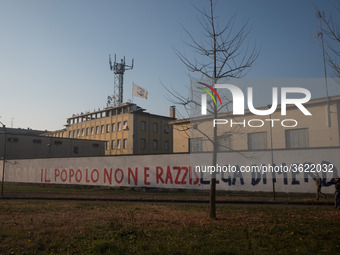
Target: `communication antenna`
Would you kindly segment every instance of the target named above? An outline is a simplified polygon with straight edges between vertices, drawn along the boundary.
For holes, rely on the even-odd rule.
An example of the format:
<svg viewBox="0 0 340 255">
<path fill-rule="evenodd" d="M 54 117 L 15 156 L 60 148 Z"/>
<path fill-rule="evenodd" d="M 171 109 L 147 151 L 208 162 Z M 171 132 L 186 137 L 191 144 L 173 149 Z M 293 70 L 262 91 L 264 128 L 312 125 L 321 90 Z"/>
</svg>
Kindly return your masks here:
<svg viewBox="0 0 340 255">
<path fill-rule="evenodd" d="M 113 95 L 108 97 L 107 105 L 108 107 L 111 105 L 116 106 L 120 105 L 123 101 L 123 80 L 125 71 L 133 69 L 134 61 L 134 59 L 132 59 L 132 64 L 130 65 L 126 65 L 125 60 L 125 55 L 124 58 L 120 60 L 122 61 L 119 63 L 116 62 L 116 55 L 115 53 L 114 60 L 114 64 L 112 65 L 111 55 L 109 55 L 109 58 L 110 70 L 114 72 L 114 91 Z"/>
</svg>

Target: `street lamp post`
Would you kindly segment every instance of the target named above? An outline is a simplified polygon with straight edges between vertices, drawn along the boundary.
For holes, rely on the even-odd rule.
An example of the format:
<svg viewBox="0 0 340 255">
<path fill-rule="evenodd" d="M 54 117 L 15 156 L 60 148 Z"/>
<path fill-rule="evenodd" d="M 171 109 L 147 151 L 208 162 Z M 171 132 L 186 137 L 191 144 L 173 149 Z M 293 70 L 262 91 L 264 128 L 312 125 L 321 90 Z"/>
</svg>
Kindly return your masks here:
<svg viewBox="0 0 340 255">
<path fill-rule="evenodd" d="M 6 156 L 6 137 L 7 139 L 6 134 L 6 127 L 1 121 L 0 123 L 3 127 L 4 131 L 4 144 L 3 161 L 3 166 L 2 179 L 1 192 L 1 196 L 3 196 L 4 190 L 4 176 L 5 172 Z"/>
</svg>

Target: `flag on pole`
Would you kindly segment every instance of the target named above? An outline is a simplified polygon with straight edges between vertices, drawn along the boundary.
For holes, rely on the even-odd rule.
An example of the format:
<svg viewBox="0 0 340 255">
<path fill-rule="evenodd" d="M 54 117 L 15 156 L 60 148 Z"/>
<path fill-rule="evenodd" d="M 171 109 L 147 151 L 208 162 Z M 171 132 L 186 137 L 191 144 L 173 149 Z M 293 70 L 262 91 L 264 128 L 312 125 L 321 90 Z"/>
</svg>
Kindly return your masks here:
<svg viewBox="0 0 340 255">
<path fill-rule="evenodd" d="M 133 96 L 138 97 L 144 98 L 147 99 L 148 93 L 149 92 L 145 89 L 136 85 L 137 84 L 133 84 Z"/>
</svg>

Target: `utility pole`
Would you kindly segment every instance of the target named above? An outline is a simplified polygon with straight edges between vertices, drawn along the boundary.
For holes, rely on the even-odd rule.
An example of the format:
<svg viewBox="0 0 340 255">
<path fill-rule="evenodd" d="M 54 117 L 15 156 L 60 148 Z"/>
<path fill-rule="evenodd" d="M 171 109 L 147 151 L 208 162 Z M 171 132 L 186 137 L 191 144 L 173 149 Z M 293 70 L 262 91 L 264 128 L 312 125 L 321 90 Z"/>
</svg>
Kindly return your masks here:
<svg viewBox="0 0 340 255">
<path fill-rule="evenodd" d="M 6 156 L 6 147 L 7 141 L 6 143 L 7 138 L 6 133 L 6 127 L 1 121 L 0 123 L 3 127 L 4 131 L 4 144 L 3 161 L 3 165 L 2 180 L 1 191 L 1 195 L 3 198 L 4 188 L 4 176 L 5 172 Z"/>
</svg>

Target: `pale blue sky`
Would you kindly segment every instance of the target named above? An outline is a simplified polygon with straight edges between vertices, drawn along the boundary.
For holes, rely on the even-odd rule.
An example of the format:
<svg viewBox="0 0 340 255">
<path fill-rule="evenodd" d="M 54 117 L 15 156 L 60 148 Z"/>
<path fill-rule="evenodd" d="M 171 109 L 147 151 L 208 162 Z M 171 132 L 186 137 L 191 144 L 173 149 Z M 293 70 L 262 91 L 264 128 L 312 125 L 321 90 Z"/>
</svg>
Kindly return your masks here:
<svg viewBox="0 0 340 255">
<path fill-rule="evenodd" d="M 113 73 L 109 70 L 108 55 L 117 53 L 118 60 L 125 55 L 128 64 L 135 58 L 135 68 L 125 73 L 124 102 L 131 98 L 131 87 L 134 82 L 149 91 L 149 99 L 133 98 L 134 102 L 151 112 L 168 116 L 171 103 L 167 101 L 161 83 L 172 87 L 184 94 L 190 94 L 182 87 L 189 84 L 187 70 L 174 53 L 174 47 L 190 56 L 190 51 L 182 41 L 189 41 L 182 27 L 192 31 L 193 36 L 200 36 L 201 27 L 198 21 L 199 16 L 188 0 L 159 1 L 153 0 L 135 1 L 102 0 L 98 1 L 74 0 L 21 0 L 0 0 L 0 29 L 1 33 L 0 48 L 0 121 L 10 127 L 12 116 L 14 120 L 14 127 L 53 130 L 63 128 L 67 118 L 73 114 L 105 107 L 107 96 L 113 93 Z M 237 21 L 241 24 L 248 20 L 252 30 L 248 38 L 250 44 L 256 43 L 262 50 L 252 70 L 247 74 L 246 78 L 312 78 L 323 77 L 322 53 L 318 39 L 312 39 L 318 30 L 312 1 L 306 0 L 293 1 L 251 0 L 219 0 L 217 14 L 222 22 L 237 11 Z M 334 1 L 313 1 L 317 6 L 334 15 Z M 193 1 L 199 7 L 208 7 L 208 0 Z M 334 87 L 332 94 L 340 94 L 340 88 Z"/>
</svg>

